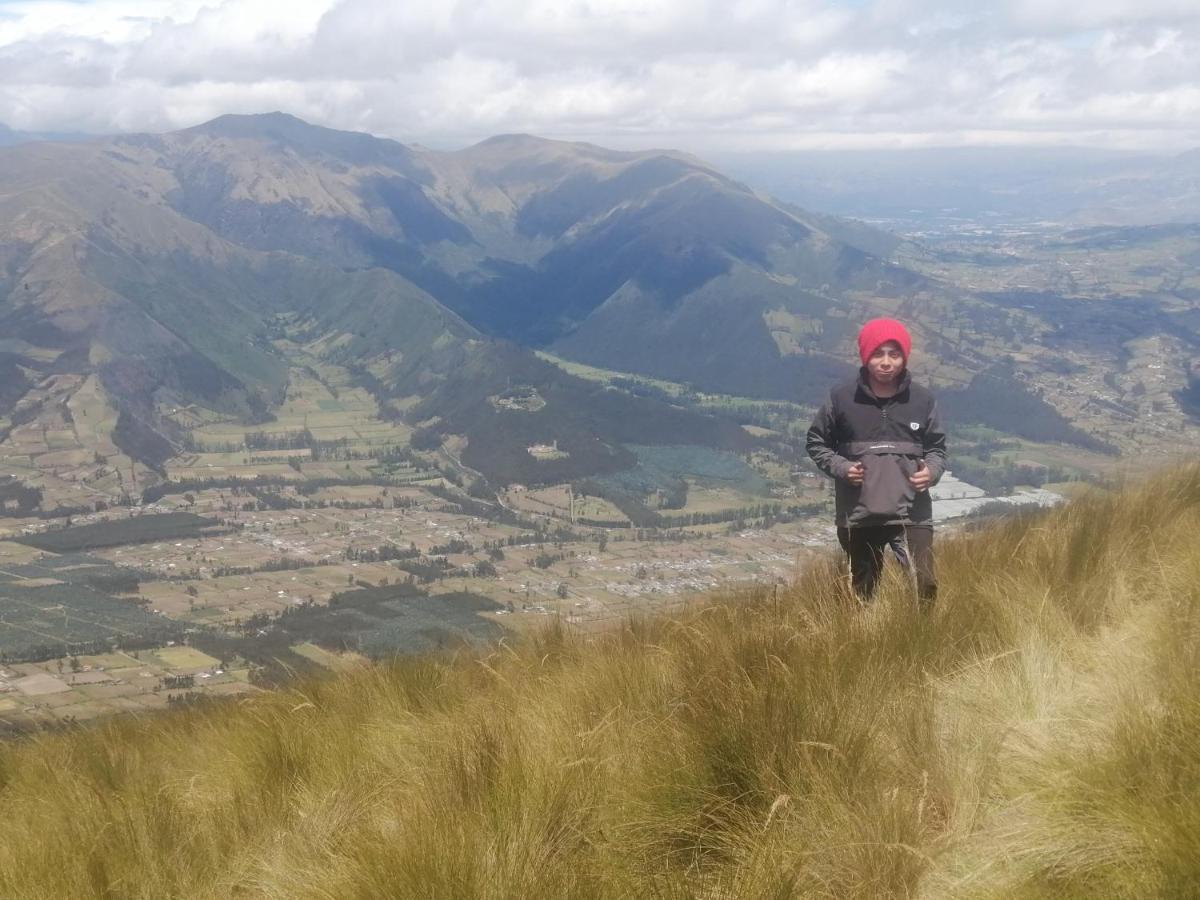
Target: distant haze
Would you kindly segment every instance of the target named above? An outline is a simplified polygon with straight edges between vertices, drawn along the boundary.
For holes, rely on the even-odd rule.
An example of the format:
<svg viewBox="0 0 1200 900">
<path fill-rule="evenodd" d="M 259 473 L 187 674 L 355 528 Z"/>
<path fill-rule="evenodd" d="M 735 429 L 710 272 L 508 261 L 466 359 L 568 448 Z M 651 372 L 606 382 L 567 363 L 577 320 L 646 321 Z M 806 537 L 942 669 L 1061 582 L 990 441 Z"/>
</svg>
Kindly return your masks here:
<svg viewBox="0 0 1200 900">
<path fill-rule="evenodd" d="M 905 231 L 959 227 L 968 223 L 985 226 L 1038 223 L 1143 225 L 1200 221 L 1200 151 L 1156 154 L 1086 148 L 974 148 L 765 152 L 714 152 L 708 159 L 733 176 L 784 201 L 838 215 L 860 218 Z"/>
<path fill-rule="evenodd" d="M 0 5 L 0 121 L 22 131 L 102 133 L 169 130 L 196 124 L 223 113 L 283 110 L 312 122 L 441 147 L 459 147 L 495 133 L 522 132 L 629 148 L 671 146 L 697 153 L 946 146 L 1063 146 L 1176 151 L 1200 144 L 1200 5 L 1190 0 L 1006 0 L 974 7 L 944 0 L 761 0 L 747 3 L 593 0 L 564 4 L 547 0 L 397 3 L 392 0 L 298 0 L 284 6 L 269 0 L 94 0 L 18 0 Z"/>
</svg>

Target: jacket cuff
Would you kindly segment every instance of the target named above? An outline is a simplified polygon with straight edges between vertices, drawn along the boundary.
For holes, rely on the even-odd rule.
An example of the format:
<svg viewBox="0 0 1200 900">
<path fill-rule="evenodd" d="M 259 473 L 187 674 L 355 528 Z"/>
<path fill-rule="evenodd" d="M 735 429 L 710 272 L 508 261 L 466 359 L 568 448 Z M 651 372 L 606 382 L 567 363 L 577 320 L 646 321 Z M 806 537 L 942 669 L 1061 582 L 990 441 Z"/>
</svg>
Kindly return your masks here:
<svg viewBox="0 0 1200 900">
<path fill-rule="evenodd" d="M 945 469 L 945 464 L 942 459 L 934 457 L 925 457 L 924 461 L 931 474 L 930 488 L 940 481 Z"/>
</svg>

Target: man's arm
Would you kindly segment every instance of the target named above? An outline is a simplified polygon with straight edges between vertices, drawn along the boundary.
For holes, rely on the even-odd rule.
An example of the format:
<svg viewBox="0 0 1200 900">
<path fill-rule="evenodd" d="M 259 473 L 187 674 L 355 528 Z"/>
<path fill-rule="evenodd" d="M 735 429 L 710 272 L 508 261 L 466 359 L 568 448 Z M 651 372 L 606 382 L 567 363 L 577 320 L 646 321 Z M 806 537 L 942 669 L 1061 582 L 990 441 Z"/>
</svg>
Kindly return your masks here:
<svg viewBox="0 0 1200 900">
<path fill-rule="evenodd" d="M 837 443 L 834 431 L 833 399 L 831 394 L 818 411 L 807 433 L 806 448 L 809 455 L 820 470 L 831 477 L 838 479 L 846 479 L 853 465 L 851 461 L 836 452 Z"/>
<path fill-rule="evenodd" d="M 924 461 L 931 474 L 929 486 L 935 485 L 940 479 L 946 467 L 946 436 L 941 423 L 939 410 L 936 401 L 933 400 L 924 432 L 923 444 L 924 450 Z"/>
</svg>

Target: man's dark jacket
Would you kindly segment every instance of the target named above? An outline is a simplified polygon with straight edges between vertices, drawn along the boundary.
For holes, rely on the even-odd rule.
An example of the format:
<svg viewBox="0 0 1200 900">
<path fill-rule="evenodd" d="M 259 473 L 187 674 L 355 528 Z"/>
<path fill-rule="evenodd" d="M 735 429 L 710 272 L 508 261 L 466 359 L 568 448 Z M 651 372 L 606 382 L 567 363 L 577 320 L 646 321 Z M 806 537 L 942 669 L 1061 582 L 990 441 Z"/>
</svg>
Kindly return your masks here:
<svg viewBox="0 0 1200 900">
<path fill-rule="evenodd" d="M 807 451 L 818 467 L 836 480 L 836 524 L 844 527 L 923 523 L 932 520 L 931 500 L 928 491 L 916 492 L 908 481 L 923 459 L 931 473 L 931 486 L 939 480 L 945 468 L 945 439 L 934 398 L 928 389 L 914 383 L 905 369 L 895 396 L 880 399 L 871 392 L 864 366 L 857 379 L 835 387 L 815 417 L 807 435 Z M 865 467 L 864 483 L 858 487 L 846 481 L 846 473 L 857 460 Z"/>
</svg>

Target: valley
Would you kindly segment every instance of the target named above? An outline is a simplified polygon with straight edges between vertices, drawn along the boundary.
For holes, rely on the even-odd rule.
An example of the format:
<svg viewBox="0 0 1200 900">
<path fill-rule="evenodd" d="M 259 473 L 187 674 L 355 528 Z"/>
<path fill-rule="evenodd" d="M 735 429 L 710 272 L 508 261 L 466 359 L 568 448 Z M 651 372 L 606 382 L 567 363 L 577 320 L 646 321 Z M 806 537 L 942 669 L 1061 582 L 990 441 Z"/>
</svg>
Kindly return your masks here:
<svg viewBox="0 0 1200 900">
<path fill-rule="evenodd" d="M 491 486 L 461 462 L 465 437 L 421 443 L 421 429 L 389 417 L 347 369 L 315 355 L 317 347 L 280 336 L 273 348 L 288 364 L 287 391 L 271 422 L 249 424 L 194 404 L 164 408 L 179 444 L 158 471 L 133 460 L 86 429 L 113 425 L 118 415 L 94 377 L 51 376 L 37 390 L 38 416 L 13 424 L 0 452 L 12 499 L 0 508 L 0 725 L 17 731 L 270 688 L 298 674 L 331 671 L 369 659 L 517 633 L 556 617 L 580 628 L 605 627 L 731 582 L 787 580 L 800 559 L 829 544 L 828 524 L 809 514 L 823 509 L 826 491 L 810 471 L 793 479 L 794 457 L 781 458 L 766 444 L 745 456 L 700 448 L 641 447 L 640 480 L 594 485 L 618 503 L 568 483 Z M 528 403 L 502 405 L 508 415 L 526 415 Z M 751 426 L 760 442 L 775 431 Z M 796 422 L 807 412 L 796 406 L 787 412 Z M 531 460 L 556 458 L 530 448 Z M 687 495 L 671 500 L 662 486 Z"/>
<path fill-rule="evenodd" d="M 988 226 L 969 224 L 919 230 L 912 235 L 923 247 L 905 262 L 935 278 L 959 284 L 1009 311 L 1014 320 L 1026 323 L 1027 333 L 1004 349 L 1018 377 L 1056 409 L 1068 411 L 1073 423 L 1128 453 L 1160 455 L 1164 448 L 1200 440 L 1200 409 L 1190 397 L 1196 386 L 1195 361 L 1200 359 L 1200 227 L 1193 225 L 1078 228 L 1050 223 Z"/>
<path fill-rule="evenodd" d="M 344 368 L 312 355 L 313 348 L 281 336 L 274 348 L 290 366 L 287 393 L 273 421 L 249 425 L 192 405 L 163 411 L 179 427 L 179 449 L 157 473 L 104 444 L 84 444 L 77 426 L 50 428 L 44 417 L 15 426 L 3 446 L 5 471 L 41 491 L 40 506 L 26 515 L 8 501 L 0 527 L 0 724 L 17 731 L 273 688 L 296 675 L 334 671 L 375 658 L 519 633 L 555 617 L 580 629 L 605 628 L 732 583 L 787 583 L 805 560 L 827 552 L 832 542 L 829 486 L 802 454 L 802 438 L 813 410 L 800 405 L 696 392 L 687 386 L 543 357 L 594 383 L 661 395 L 741 423 L 753 445 L 744 455 L 698 447 L 630 446 L 635 465 L 624 474 L 560 483 L 510 483 L 495 489 L 461 462 L 464 438 L 422 446 L 421 427 L 381 417 L 379 404 Z M 978 429 L 957 436 L 962 466 L 998 495 L 1047 480 L 1088 478 L 1090 466 L 1112 465 L 1110 457 L 1059 451 Z M 110 422 L 115 416 L 94 381 L 59 378 L 43 390 L 77 422 Z M 512 416 L 528 413 L 529 393 L 514 391 L 524 399 L 504 406 Z"/>
<path fill-rule="evenodd" d="M 805 560 L 833 547 L 830 485 L 804 453 L 804 433 L 828 386 L 850 374 L 856 323 L 881 314 L 908 321 L 915 337 L 914 375 L 935 387 L 950 434 L 952 478 L 935 491 L 935 514 L 950 526 L 1021 504 L 1044 504 L 1200 442 L 1197 319 L 1200 237 L 1194 226 L 1089 228 L 950 222 L 895 232 L 802 210 L 763 196 L 683 153 L 621 151 L 513 135 L 454 152 L 429 151 L 273 116 L 229 116 L 171 135 L 131 135 L 92 145 L 27 145 L 0 156 L 0 399 L 0 726 L 16 731 L 272 688 L 299 674 L 318 674 L 404 653 L 491 641 L 557 620 L 587 632 L 666 607 L 724 585 L 788 582 Z"/>
</svg>

